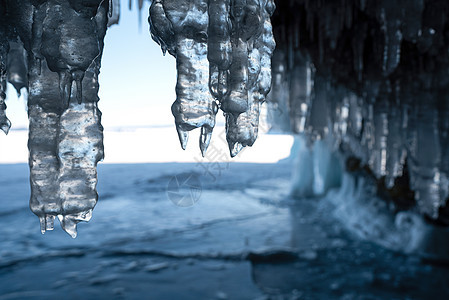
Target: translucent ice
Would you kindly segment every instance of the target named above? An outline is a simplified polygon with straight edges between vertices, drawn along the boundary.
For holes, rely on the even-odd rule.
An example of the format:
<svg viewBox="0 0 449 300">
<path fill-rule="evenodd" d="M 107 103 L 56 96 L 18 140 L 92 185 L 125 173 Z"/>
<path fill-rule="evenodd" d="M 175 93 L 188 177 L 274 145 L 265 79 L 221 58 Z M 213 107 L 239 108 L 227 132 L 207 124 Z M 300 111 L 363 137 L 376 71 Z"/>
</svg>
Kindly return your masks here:
<svg viewBox="0 0 449 300">
<path fill-rule="evenodd" d="M 219 107 L 226 113 L 227 139 L 233 157 L 244 147 L 252 145 L 257 137 L 259 110 L 259 105 L 263 102 L 271 87 L 271 56 L 275 46 L 270 19 L 274 9 L 273 0 L 214 0 L 210 1 L 202 0 L 191 1 L 157 0 L 152 2 L 149 19 L 151 36 L 161 46 L 163 53 L 167 51 L 176 58 L 178 75 L 176 88 L 177 98 L 172 107 L 179 138 L 183 149 L 187 147 L 188 131 L 201 127 L 200 148 L 204 157 L 211 138 L 212 132 L 215 125 L 215 116 Z"/>
<path fill-rule="evenodd" d="M 449 225 L 449 207 L 447 202 L 449 194 L 449 153 L 447 149 L 449 132 L 449 113 L 447 96 L 449 57 L 447 37 L 449 2 L 416 0 L 408 1 L 368 0 L 324 1 L 292 0 L 277 2 L 278 6 L 272 19 L 275 37 L 280 45 L 273 60 L 273 103 L 269 107 L 274 115 L 280 103 L 288 101 L 288 109 L 292 127 L 283 130 L 304 135 L 309 144 L 308 151 L 302 151 L 305 161 L 314 156 L 312 142 L 318 139 L 329 141 L 329 147 L 334 151 L 338 151 L 349 170 L 363 173 L 375 182 L 375 187 L 395 203 L 397 210 L 415 208 L 422 214 Z M 281 90 L 284 81 L 290 82 L 286 92 Z M 283 60 L 286 66 L 283 70 Z"/>
<path fill-rule="evenodd" d="M 6 97 L 6 93 L 7 69 L 7 57 L 9 49 L 9 44 L 6 38 L 6 33 L 0 27 L 0 128 L 6 135 L 11 127 L 11 123 L 7 117 L 5 113 L 6 107 L 5 101 Z"/>
<path fill-rule="evenodd" d="M 297 51 L 294 55 L 294 64 L 290 74 L 290 88 L 289 101 L 290 113 L 293 131 L 297 133 L 303 133 L 306 127 L 306 123 L 309 117 L 312 100 L 312 91 L 314 83 L 314 67 L 307 55 Z"/>
<path fill-rule="evenodd" d="M 204 157 L 210 141 L 215 122 L 215 116 L 218 110 L 218 106 L 209 90 L 209 64 L 207 59 L 208 49 L 207 35 L 208 27 L 208 1 L 185 1 L 163 0 L 165 1 L 154 1 L 150 10 L 150 22 L 152 35 L 161 45 L 163 50 L 167 49 L 171 54 L 175 55 L 178 72 L 176 90 L 177 97 L 172 106 L 172 112 L 175 118 L 176 127 L 182 148 L 186 149 L 188 138 L 188 131 L 201 127 L 200 146 L 201 151 Z"/>
<path fill-rule="evenodd" d="M 268 112 L 269 122 L 271 126 L 270 130 L 277 131 L 281 131 L 290 132 L 290 121 L 288 104 L 289 100 L 289 87 L 288 76 L 286 51 L 278 46 L 274 52 L 272 60 L 272 88 L 268 96 L 267 103 L 269 107 Z"/>
<path fill-rule="evenodd" d="M 29 92 L 28 104 L 29 126 L 29 158 L 31 190 L 30 208 L 40 219 L 42 233 L 54 229 L 54 219 L 58 217 L 64 230 L 72 236 L 76 237 L 76 224 L 81 221 L 89 221 L 97 199 L 96 187 L 97 179 L 96 166 L 98 161 L 103 158 L 103 129 L 100 123 L 101 114 L 97 107 L 98 97 L 98 77 L 103 43 L 112 2 L 100 0 L 80 1 L 63 0 L 31 1 L 23 0 L 10 3 L 9 8 L 17 17 L 15 25 L 28 56 L 28 64 L 24 67 L 28 70 Z M 18 79 L 23 73 L 23 67 L 18 68 L 17 62 L 20 62 L 20 48 L 17 48 L 16 62 L 10 65 L 15 82 L 20 83 Z M 74 97 L 78 101 L 69 101 Z M 71 82 L 75 82 L 74 89 Z"/>
<path fill-rule="evenodd" d="M 242 113 L 238 114 L 234 112 L 225 112 L 226 120 L 226 137 L 232 157 L 236 156 L 241 149 L 246 146 L 252 146 L 257 138 L 259 122 L 260 106 L 265 100 L 270 90 L 272 78 L 271 75 L 271 58 L 275 45 L 270 18 L 271 14 L 269 5 L 267 4 L 262 11 L 262 16 L 263 26 L 262 33 L 255 39 L 253 47 L 248 56 L 248 77 L 246 86 L 248 99 L 247 103 L 249 107 Z"/>
<path fill-rule="evenodd" d="M 19 95 L 20 95 L 22 88 L 28 88 L 28 78 L 27 57 L 26 52 L 21 42 L 10 42 L 10 50 L 8 56 L 8 80 L 14 87 Z"/>
</svg>

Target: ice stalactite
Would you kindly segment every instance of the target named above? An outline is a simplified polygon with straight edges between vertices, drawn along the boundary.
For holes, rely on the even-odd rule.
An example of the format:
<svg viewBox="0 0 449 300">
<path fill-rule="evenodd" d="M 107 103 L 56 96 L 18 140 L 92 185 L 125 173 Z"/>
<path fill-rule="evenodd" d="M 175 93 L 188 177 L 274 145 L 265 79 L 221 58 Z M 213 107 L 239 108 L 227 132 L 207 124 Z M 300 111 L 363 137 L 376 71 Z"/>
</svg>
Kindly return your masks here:
<svg viewBox="0 0 449 300">
<path fill-rule="evenodd" d="M 318 140 L 324 139 L 328 135 L 330 122 L 329 117 L 330 115 L 328 109 L 327 97 L 329 96 L 330 84 L 325 78 L 321 76 L 317 76 L 315 80 L 314 87 L 314 92 L 313 101 L 311 104 L 310 113 L 310 117 L 307 123 L 307 130 L 308 136 L 312 142 Z"/>
<path fill-rule="evenodd" d="M 272 18 L 275 38 L 281 45 L 285 58 L 279 59 L 276 54 L 273 60 L 273 90 L 280 99 L 275 99 L 276 103 L 288 102 L 289 113 L 282 122 L 290 121 L 291 127 L 287 131 L 304 135 L 312 150 L 316 139 L 332 140 L 329 147 L 340 155 L 350 169 L 357 169 L 371 177 L 378 183 L 377 188 L 394 201 L 398 210 L 412 208 L 431 219 L 449 225 L 449 206 L 447 202 L 449 194 L 447 136 L 448 100 L 446 96 L 449 82 L 447 72 L 449 65 L 448 39 L 447 35 L 449 2 L 443 1 L 400 1 L 350 0 L 339 3 L 328 0 L 322 1 L 293 0 L 289 1 L 276 1 L 277 9 Z M 288 95 L 279 92 L 284 86 L 285 81 L 289 82 Z M 277 71 L 286 62 L 286 71 Z"/>
<path fill-rule="evenodd" d="M 209 18 L 208 33 L 208 57 L 210 72 L 210 79 L 209 80 L 210 90 L 213 96 L 221 102 L 228 91 L 229 69 L 232 62 L 232 55 L 231 32 L 232 26 L 229 13 L 230 13 L 230 0 L 213 0 L 209 2 L 208 14 Z"/>
<path fill-rule="evenodd" d="M 6 94 L 7 72 L 7 58 L 9 50 L 9 44 L 6 36 L 6 32 L 0 27 L 0 129 L 7 135 L 11 126 L 11 123 L 7 117 L 5 112 L 6 108 L 5 99 L 6 101 Z"/>
<path fill-rule="evenodd" d="M 116 24 L 119 24 L 120 18 L 120 0 L 109 0 L 109 13 L 108 24 L 107 26 L 109 27 Z"/>
<path fill-rule="evenodd" d="M 401 28 L 401 19 L 402 11 L 398 8 L 394 2 L 388 1 L 382 1 L 380 7 L 378 18 L 381 25 L 381 29 L 384 36 L 384 44 L 382 62 L 382 68 L 385 75 L 391 74 L 399 64 L 401 55 L 401 45 L 403 36 Z"/>
<path fill-rule="evenodd" d="M 30 208 L 39 217 L 42 231 L 53 230 L 55 217 L 59 219 L 63 229 L 74 238 L 77 234 L 76 224 L 81 221 L 89 221 L 98 198 L 96 190 L 97 178 L 96 164 L 103 158 L 103 129 L 101 125 L 101 114 L 97 106 L 99 85 L 98 80 L 103 43 L 110 14 L 112 1 L 97 0 L 83 1 L 60 0 L 34 1 L 9 1 L 9 8 L 14 16 L 15 26 L 29 58 L 27 64 L 29 93 L 28 102 L 29 130 L 29 158 L 31 191 Z M 10 67 L 10 75 L 20 88 L 23 83 L 20 79 L 24 72 L 21 64 L 19 46 L 14 62 Z"/>
<path fill-rule="evenodd" d="M 412 189 L 415 191 L 415 198 L 420 211 L 434 218 L 438 218 L 438 209 L 443 203 L 440 203 L 447 198 L 448 194 L 442 195 L 441 186 L 442 175 L 439 167 L 441 163 L 441 151 L 438 130 L 438 111 L 428 108 L 432 107 L 432 100 L 427 93 L 419 95 L 428 101 L 421 102 L 416 113 L 416 140 L 410 152 L 410 180 Z"/>
<path fill-rule="evenodd" d="M 374 119 L 374 142 L 373 149 L 371 153 L 370 162 L 370 166 L 373 171 L 374 175 L 378 178 L 385 176 L 387 171 L 386 169 L 387 165 L 387 139 L 389 134 L 388 129 L 388 123 L 389 103 L 387 98 L 389 93 L 389 89 L 384 91 L 379 93 L 379 96 L 376 100 L 373 107 Z M 385 89 L 388 89 L 386 86 Z"/>
<path fill-rule="evenodd" d="M 259 124 L 260 106 L 265 100 L 271 88 L 271 57 L 273 53 L 275 45 L 270 18 L 271 14 L 269 3 L 268 2 L 261 12 L 262 32 L 254 41 L 248 56 L 248 77 L 246 85 L 247 101 L 248 106 L 244 112 L 237 114 L 233 111 L 229 112 L 225 109 L 226 123 L 226 137 L 231 153 L 232 157 L 236 156 L 241 150 L 244 147 L 253 145 L 257 137 Z M 232 87 L 229 95 L 230 99 L 232 95 Z M 231 82 L 234 80 L 231 72 Z"/>
<path fill-rule="evenodd" d="M 296 51 L 294 55 L 294 64 L 291 70 L 290 83 L 289 105 L 292 128 L 295 133 L 301 133 L 305 132 L 307 120 L 310 113 L 312 98 L 312 91 L 314 83 L 314 67 L 307 55 L 300 52 Z"/>
<path fill-rule="evenodd" d="M 290 119 L 288 116 L 289 110 L 288 106 L 289 92 L 289 84 L 287 74 L 287 60 L 285 50 L 278 46 L 273 53 L 272 64 L 273 85 L 271 90 L 267 97 L 267 104 L 269 105 L 268 114 L 268 120 L 271 125 L 270 131 L 274 131 L 281 132 L 290 130 Z"/>
<path fill-rule="evenodd" d="M 161 48 L 176 57 L 178 75 L 176 88 L 177 98 L 172 109 L 182 149 L 187 147 L 188 131 L 201 127 L 200 148 L 204 157 L 211 138 L 212 132 L 215 125 L 215 117 L 219 107 L 226 113 L 227 140 L 233 157 L 245 146 L 251 146 L 257 137 L 259 108 L 271 88 L 271 56 L 275 45 L 272 32 L 270 17 L 274 9 L 274 3 L 268 0 L 236 1 L 223 0 L 207 1 L 188 1 L 156 0 L 151 4 L 149 21 L 151 35 Z"/>
<path fill-rule="evenodd" d="M 10 42 L 10 50 L 8 56 L 8 81 L 13 85 L 17 92 L 20 97 L 22 88 L 28 88 L 28 76 L 27 57 L 26 52 L 22 44 L 18 40 L 14 42 Z"/>
<path fill-rule="evenodd" d="M 178 72 L 176 90 L 177 97 L 172 106 L 172 111 L 175 118 L 176 127 L 182 148 L 186 148 L 188 140 L 188 131 L 201 127 L 200 146 L 201 151 L 204 157 L 210 141 L 215 122 L 215 116 L 218 110 L 218 105 L 209 91 L 209 64 L 207 59 L 208 49 L 207 37 L 208 21 L 208 10 L 207 1 L 182 1 L 166 0 L 164 1 L 154 1 L 150 9 L 150 23 L 152 36 L 161 46 L 163 51 L 167 50 L 176 57 L 176 63 Z"/>
</svg>

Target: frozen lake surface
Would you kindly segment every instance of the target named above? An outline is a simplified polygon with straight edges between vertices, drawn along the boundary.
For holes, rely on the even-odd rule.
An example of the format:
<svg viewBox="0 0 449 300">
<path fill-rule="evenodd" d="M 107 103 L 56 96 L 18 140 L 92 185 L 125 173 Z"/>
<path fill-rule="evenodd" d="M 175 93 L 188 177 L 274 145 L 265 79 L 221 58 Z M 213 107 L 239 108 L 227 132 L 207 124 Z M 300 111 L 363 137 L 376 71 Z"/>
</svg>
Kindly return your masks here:
<svg viewBox="0 0 449 300">
<path fill-rule="evenodd" d="M 38 218 L 28 209 L 29 189 L 27 164 L 0 165 L 0 299 L 47 299 L 51 297 L 73 299 L 302 299 L 449 299 L 449 268 L 440 262 L 424 261 L 415 256 L 406 256 L 359 239 L 347 231 L 332 215 L 334 207 L 327 199 L 292 200 L 288 195 L 291 169 L 291 161 L 282 161 L 276 164 L 217 163 L 103 164 L 99 165 L 99 200 L 90 222 L 78 224 L 78 237 L 74 240 L 56 225 L 54 231 L 41 236 Z"/>
</svg>

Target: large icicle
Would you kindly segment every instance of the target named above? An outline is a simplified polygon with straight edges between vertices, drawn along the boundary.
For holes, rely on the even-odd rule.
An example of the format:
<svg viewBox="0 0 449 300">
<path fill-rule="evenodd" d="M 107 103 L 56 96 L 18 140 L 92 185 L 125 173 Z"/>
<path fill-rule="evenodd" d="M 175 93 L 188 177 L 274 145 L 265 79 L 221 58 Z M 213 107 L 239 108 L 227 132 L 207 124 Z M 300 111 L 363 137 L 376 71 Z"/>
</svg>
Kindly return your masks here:
<svg viewBox="0 0 449 300">
<path fill-rule="evenodd" d="M 258 133 L 260 106 L 264 101 L 271 87 L 271 57 L 273 53 L 275 45 L 270 18 L 274 7 L 272 1 L 267 1 L 263 7 L 262 14 L 263 29 L 261 35 L 255 39 L 252 49 L 249 53 L 248 58 L 248 79 L 247 83 L 248 95 L 248 107 L 246 111 L 240 114 L 232 113 L 226 113 L 226 136 L 230 151 L 232 157 L 236 156 L 243 147 L 253 145 L 257 137 Z"/>
<path fill-rule="evenodd" d="M 98 197 L 96 191 L 97 176 L 96 169 L 97 162 L 103 158 L 103 129 L 100 123 L 101 114 L 97 107 L 98 97 L 98 78 L 103 42 L 106 31 L 110 6 L 109 1 L 97 0 L 85 2 L 66 0 L 53 0 L 34 2 L 24 0 L 10 4 L 10 9 L 16 13 L 20 21 L 17 25 L 20 37 L 28 53 L 29 85 L 28 113 L 29 117 L 29 156 L 31 191 L 30 208 L 40 219 L 42 233 L 54 229 L 54 219 L 58 217 L 64 230 L 72 236 L 76 238 L 76 223 L 89 220 Z M 72 80 L 76 85 L 72 89 Z M 69 101 L 74 97 L 78 101 Z"/>
<path fill-rule="evenodd" d="M 184 0 L 180 1 L 170 0 L 154 1 L 150 10 L 150 22 L 152 35 L 161 45 L 163 50 L 167 49 L 170 53 L 175 55 L 178 72 L 176 90 L 177 98 L 172 107 L 172 112 L 175 118 L 176 127 L 182 148 L 186 149 L 188 138 L 188 131 L 201 127 L 200 146 L 201 151 L 204 157 L 210 141 L 215 122 L 215 116 L 218 110 L 218 106 L 209 90 L 209 64 L 207 59 L 208 49 L 207 39 L 208 21 L 208 8 L 206 0 L 190 1 Z M 174 51 L 168 50 L 174 45 Z"/>
</svg>

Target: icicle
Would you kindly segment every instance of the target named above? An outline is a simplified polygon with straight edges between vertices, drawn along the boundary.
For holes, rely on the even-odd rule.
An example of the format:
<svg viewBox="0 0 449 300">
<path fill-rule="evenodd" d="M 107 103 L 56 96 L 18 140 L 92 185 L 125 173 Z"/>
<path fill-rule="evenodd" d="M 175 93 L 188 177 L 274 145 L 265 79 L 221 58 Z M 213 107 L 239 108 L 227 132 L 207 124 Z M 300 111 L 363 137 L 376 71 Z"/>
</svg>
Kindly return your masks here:
<svg viewBox="0 0 449 300">
<path fill-rule="evenodd" d="M 177 98 L 172 107 L 172 112 L 175 118 L 176 127 L 182 148 L 186 149 L 188 138 L 188 131 L 197 128 L 201 128 L 200 145 L 201 153 L 205 155 L 215 123 L 215 116 L 218 110 L 218 106 L 209 90 L 209 64 L 207 59 L 208 49 L 207 38 L 208 22 L 209 24 L 207 1 L 203 0 L 193 3 L 186 0 L 180 1 L 167 0 L 163 1 L 154 1 L 150 10 L 150 22 L 152 34 L 161 45 L 164 50 L 165 46 L 169 52 L 176 57 L 178 74 L 176 90 Z M 170 52 L 172 41 L 175 41 L 175 50 Z"/>
<path fill-rule="evenodd" d="M 190 1 L 156 0 L 151 4 L 149 21 L 151 34 L 156 42 L 161 45 L 163 52 L 167 51 L 176 57 L 178 74 L 176 91 L 178 96 L 172 107 L 181 147 L 185 149 L 188 139 L 188 131 L 201 127 L 200 148 L 204 156 L 210 141 L 218 106 L 216 100 L 221 103 L 221 109 L 225 112 L 227 121 L 228 142 L 234 155 L 244 146 L 253 144 L 257 134 L 259 106 L 269 92 L 271 84 L 271 57 L 274 46 L 270 17 L 274 10 L 273 0 L 202 0 L 192 4 Z M 264 41 L 259 41 L 259 36 Z"/>
<path fill-rule="evenodd" d="M 211 93 L 217 100 L 222 101 L 228 90 L 229 67 L 230 67 L 232 60 L 232 48 L 230 36 L 231 32 L 231 22 L 229 16 L 230 0 L 211 0 L 209 3 L 209 8 L 208 13 L 209 17 L 208 34 L 208 58 L 210 66 L 210 74 L 209 85 Z"/>
<path fill-rule="evenodd" d="M 291 70 L 289 103 L 292 128 L 295 133 L 304 133 L 306 124 L 310 110 L 311 104 L 311 98 L 314 82 L 314 68 L 311 62 L 307 56 L 298 51 L 295 54 L 295 61 L 293 69 Z"/>
<path fill-rule="evenodd" d="M 434 101 L 431 94 L 423 92 L 418 96 L 422 99 L 416 108 L 417 114 L 417 122 L 416 131 L 417 143 L 414 145 L 415 149 L 411 153 L 410 161 L 411 165 L 411 186 L 415 191 L 415 197 L 419 211 L 433 218 L 438 218 L 438 208 L 444 204 L 445 198 L 441 198 L 441 174 L 439 168 L 441 161 L 441 149 L 438 132 L 438 113 L 434 108 Z"/>
<path fill-rule="evenodd" d="M 334 124 L 333 127 L 333 134 L 336 141 L 333 149 L 337 150 L 347 133 L 349 120 L 349 109 L 350 111 L 349 103 L 347 95 L 347 91 L 342 87 L 338 87 L 335 92 L 335 96 L 333 100 L 334 103 L 331 118 L 332 116 Z"/>
<path fill-rule="evenodd" d="M 400 62 L 401 52 L 401 47 L 403 36 L 401 29 L 401 17 L 398 9 L 386 1 L 381 7 L 380 16 L 380 21 L 382 25 L 381 29 L 382 29 L 384 36 L 384 45 L 382 63 L 382 68 L 384 75 L 388 75 L 392 73 L 396 68 Z"/>
<path fill-rule="evenodd" d="M 7 57 L 9 49 L 9 44 L 3 31 L 3 28 L 0 28 L 0 129 L 6 134 L 8 134 L 11 124 L 5 113 L 6 107 L 5 101 L 6 99 L 6 92 L 5 94 L 6 89 L 7 61 Z"/>
<path fill-rule="evenodd" d="M 109 27 L 115 24 L 119 24 L 120 16 L 120 0 L 109 0 L 109 7 L 108 20 L 108 24 L 107 26 Z"/>
<path fill-rule="evenodd" d="M 262 34 L 254 40 L 254 46 L 248 56 L 248 96 L 248 110 L 240 114 L 226 113 L 226 127 L 227 137 L 226 135 L 232 158 L 239 153 L 241 147 L 252 146 L 257 138 L 258 132 L 260 109 L 260 104 L 264 102 L 266 97 L 270 90 L 271 86 L 271 57 L 274 51 L 275 45 L 270 18 L 270 9 L 265 7 L 262 14 L 263 26 Z"/>
<path fill-rule="evenodd" d="M 248 146 L 252 146 L 256 139 L 258 132 L 260 96 L 256 82 L 259 76 L 261 69 L 261 62 L 259 50 L 257 48 L 253 48 L 248 57 L 249 63 L 248 74 L 249 72 L 248 81 L 248 85 L 250 89 L 248 93 L 248 110 L 240 114 L 230 113 L 226 113 L 226 138 L 230 149 L 231 157 L 235 157 L 242 148 Z"/>
<path fill-rule="evenodd" d="M 94 17 L 97 13 L 97 7 L 104 1 L 100 0 L 96 0 L 96 6 L 85 6 L 81 3 L 68 2 L 61 0 L 51 0 L 46 2 L 43 6 L 39 7 L 37 13 L 40 17 L 35 20 L 35 22 L 42 22 L 42 35 L 38 38 L 41 42 L 40 51 L 46 59 L 48 66 L 50 70 L 59 74 L 59 81 L 61 98 L 63 103 L 67 108 L 70 101 L 73 82 L 76 82 L 77 90 L 76 96 L 78 103 L 82 102 L 81 96 L 82 82 L 85 72 L 89 67 L 94 59 L 99 56 L 101 51 L 99 41 L 97 35 L 97 24 Z"/>
<path fill-rule="evenodd" d="M 168 19 L 165 13 L 162 0 L 155 0 L 150 7 L 149 12 L 149 16 L 148 20 L 150 25 L 150 31 L 152 39 L 160 45 L 164 55 L 168 51 L 171 55 L 176 56 L 175 36 L 173 31 L 173 27 L 171 23 Z"/>
<path fill-rule="evenodd" d="M 88 70 L 86 77 L 83 82 L 86 87 L 83 91 L 83 98 L 85 101 L 80 105 L 72 105 L 61 115 L 59 123 L 59 130 L 57 138 L 57 155 L 59 162 L 59 174 L 58 178 L 59 186 L 59 196 L 62 207 L 62 213 L 57 215 L 63 227 L 72 237 L 76 237 L 76 224 L 81 221 L 89 221 L 92 215 L 92 211 L 96 204 L 98 197 L 96 190 L 97 178 L 96 165 L 103 157 L 103 129 L 101 125 L 101 114 L 97 107 L 98 79 L 98 68 L 95 67 Z"/>
<path fill-rule="evenodd" d="M 30 208 L 40 219 L 42 233 L 54 229 L 54 221 L 57 216 L 64 230 L 73 237 L 76 237 L 76 224 L 81 221 L 89 221 L 98 197 L 95 189 L 97 181 L 96 166 L 98 161 L 103 158 L 103 142 L 102 127 L 100 123 L 100 112 L 97 107 L 98 95 L 98 77 L 103 41 L 107 29 L 109 2 L 97 0 L 99 7 L 84 6 L 78 2 L 68 2 L 60 0 L 47 2 L 35 8 L 32 24 L 23 24 L 21 39 L 27 41 L 28 36 L 32 37 L 31 45 L 32 57 L 41 60 L 43 64 L 30 63 L 29 81 L 30 91 L 28 104 L 29 122 L 29 156 L 31 191 Z M 75 92 L 77 103 L 67 101 L 72 96 L 72 81 L 76 81 Z M 33 33 L 28 35 L 26 29 L 33 27 Z M 49 35 L 58 26 L 58 34 Z M 66 101 L 60 99 L 61 92 Z"/>
<path fill-rule="evenodd" d="M 330 82 L 326 79 L 320 76 L 315 79 L 313 93 L 314 94 L 313 99 L 310 110 L 310 116 L 307 123 L 307 131 L 310 143 L 312 143 L 317 140 L 321 140 L 325 138 L 329 132 L 329 116 L 330 116 L 327 103 L 327 99 L 330 95 Z"/>
<path fill-rule="evenodd" d="M 403 164 L 403 151 L 402 147 L 401 126 L 401 120 L 399 112 L 399 108 L 395 105 L 392 105 L 389 110 L 388 119 L 388 126 L 387 149 L 387 157 L 386 166 L 385 183 L 387 188 L 391 188 L 394 186 L 396 178 L 402 176 Z"/>
<path fill-rule="evenodd" d="M 28 75 L 26 54 L 25 50 L 20 42 L 10 42 L 10 50 L 8 56 L 8 81 L 13 85 L 17 92 L 20 97 L 22 87 L 23 88 L 28 88 Z"/>
<path fill-rule="evenodd" d="M 366 37 L 366 24 L 362 24 L 357 27 L 355 36 L 352 40 L 352 47 L 354 55 L 354 71 L 356 72 L 358 81 L 360 82 L 362 81 L 362 77 L 364 66 L 364 45 Z"/>
<path fill-rule="evenodd" d="M 58 175 L 59 173 L 59 163 L 57 155 L 57 137 L 59 129 L 59 123 L 61 107 L 61 103 L 59 100 L 59 87 L 54 83 L 58 81 L 58 74 L 52 73 L 44 63 L 41 70 L 38 65 L 30 66 L 29 78 L 30 82 L 29 89 L 28 113 L 29 121 L 29 141 L 28 139 L 31 192 L 30 205 L 31 210 L 39 217 L 41 225 L 41 231 L 43 234 L 47 230 L 53 230 L 54 226 L 53 223 L 56 216 L 62 214 L 62 210 L 59 195 Z"/>
<path fill-rule="evenodd" d="M 287 64 L 286 51 L 277 46 L 274 52 L 272 62 L 272 89 L 267 98 L 268 110 L 268 115 L 270 126 L 270 130 L 273 131 L 290 132 L 290 122 L 288 105 L 289 99 Z"/>
<path fill-rule="evenodd" d="M 387 161 L 387 140 L 389 132 L 388 131 L 388 108 L 389 110 L 388 98 L 387 98 L 390 91 L 389 84 L 385 82 L 382 92 L 380 92 L 379 97 L 374 104 L 373 110 L 374 132 L 374 143 L 371 157 L 370 162 L 370 166 L 374 174 L 378 179 L 386 175 Z"/>
<path fill-rule="evenodd" d="M 440 181 L 440 197 L 443 201 L 447 201 L 449 194 L 449 102 L 447 96 L 443 96 L 443 101 L 438 107 L 438 118 L 439 122 L 438 127 L 439 139 L 441 151 L 441 162 L 439 168 L 441 176 Z"/>
<path fill-rule="evenodd" d="M 250 0 L 234 0 L 231 7 L 232 34 L 231 38 L 232 48 L 232 63 L 230 67 L 229 86 L 230 92 L 224 98 L 221 107 L 225 113 L 230 113 L 239 114 L 243 112 L 248 111 L 249 107 L 248 100 L 248 93 L 251 88 L 248 84 L 248 53 L 250 53 L 254 40 L 260 35 L 263 29 L 263 15 L 266 7 L 261 7 L 260 2 L 262 3 L 266 1 Z"/>
<path fill-rule="evenodd" d="M 348 128 L 351 132 L 352 135 L 358 139 L 360 136 L 362 128 L 362 107 L 361 102 L 359 97 L 353 93 L 350 93 L 350 94 L 348 98 L 349 109 L 348 116 Z"/>
</svg>

